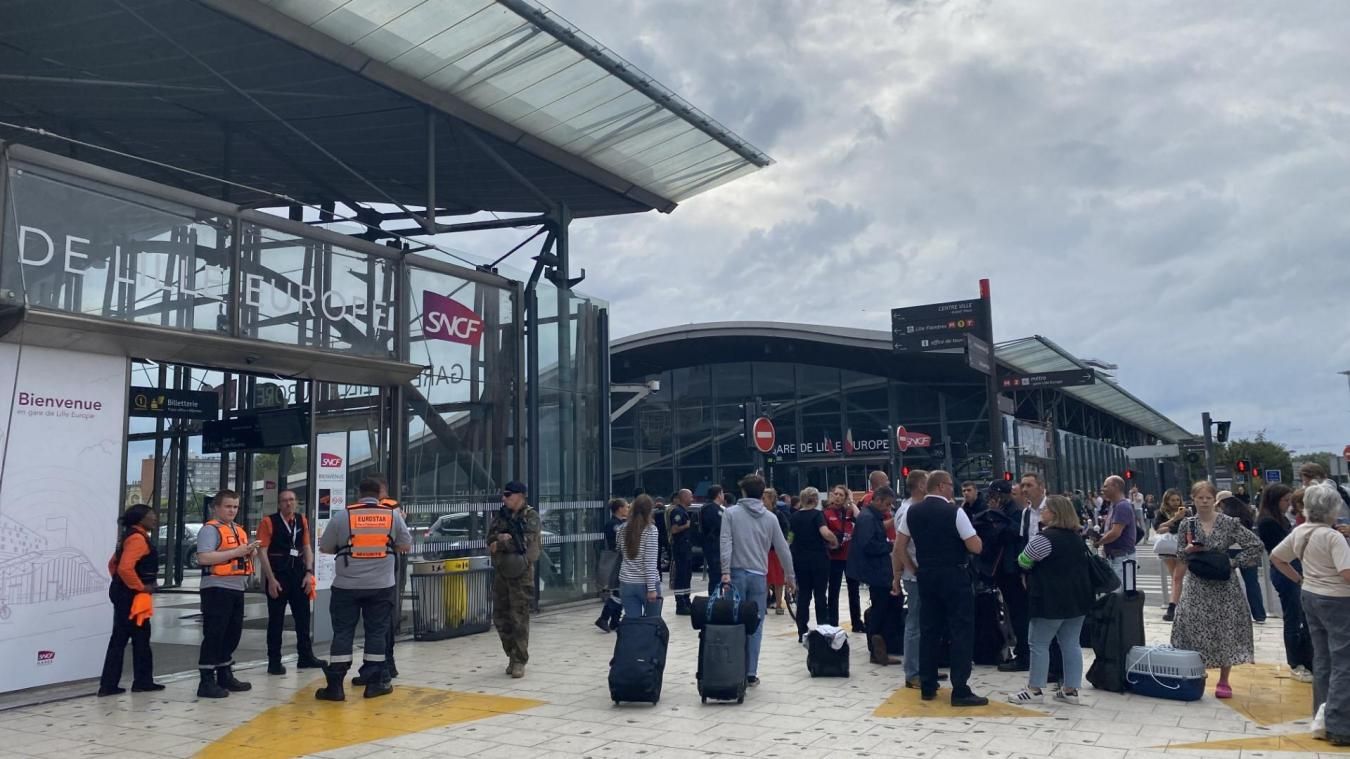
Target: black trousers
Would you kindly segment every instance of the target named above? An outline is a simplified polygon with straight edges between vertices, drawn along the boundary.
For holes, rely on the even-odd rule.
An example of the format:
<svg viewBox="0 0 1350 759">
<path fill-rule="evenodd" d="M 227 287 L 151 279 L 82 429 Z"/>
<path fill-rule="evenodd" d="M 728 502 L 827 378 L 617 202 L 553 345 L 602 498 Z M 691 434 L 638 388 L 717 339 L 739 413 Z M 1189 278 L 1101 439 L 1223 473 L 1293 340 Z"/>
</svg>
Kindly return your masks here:
<svg viewBox="0 0 1350 759">
<path fill-rule="evenodd" d="M 829 583 L 827 595 L 828 616 L 827 623 L 834 626 L 839 626 L 839 606 L 841 586 L 845 578 L 846 560 L 831 559 L 829 570 Z M 863 625 L 860 590 L 860 583 L 852 578 L 847 578 L 847 586 L 850 608 L 851 624 L 854 629 L 861 629 Z"/>
<path fill-rule="evenodd" d="M 692 547 L 688 544 L 676 544 L 672 553 L 672 566 L 670 579 L 671 591 L 675 596 L 676 610 L 689 608 L 692 579 L 693 558 Z"/>
<path fill-rule="evenodd" d="M 794 569 L 797 588 L 796 620 L 799 636 L 804 636 L 809 628 L 808 623 L 813 598 L 817 625 L 828 624 L 829 614 L 827 591 L 830 569 L 829 558 L 823 554 L 818 556 L 793 556 Z"/>
<path fill-rule="evenodd" d="M 708 589 L 710 598 L 717 590 L 721 585 L 721 577 L 722 571 L 720 563 L 720 556 L 709 560 L 707 551 L 705 549 L 704 556 L 705 565 L 708 578 Z"/>
<path fill-rule="evenodd" d="M 974 625 L 974 593 L 969 572 L 965 567 L 945 567 L 925 568 L 921 566 L 918 573 L 921 612 L 920 617 L 920 679 L 922 693 L 935 693 L 938 689 L 937 665 L 944 636 L 950 640 L 950 679 L 955 697 L 971 694 L 968 683 L 972 668 Z"/>
<path fill-rule="evenodd" d="M 109 589 L 109 597 L 113 604 L 113 627 L 100 680 L 100 690 L 110 690 L 118 687 L 122 676 L 126 643 L 131 642 L 133 655 L 133 685 L 150 685 L 153 681 L 153 657 L 151 645 L 151 627 L 149 619 L 139 627 L 129 618 L 131 606 L 135 594 L 114 586 Z"/>
<path fill-rule="evenodd" d="M 393 588 L 365 589 L 348 589 L 333 587 L 330 598 L 330 611 L 333 633 L 328 660 L 333 671 L 347 671 L 352 663 L 355 632 L 358 622 L 363 622 L 365 647 L 360 672 L 363 677 L 385 669 L 387 661 L 387 647 L 392 609 Z"/>
<path fill-rule="evenodd" d="M 1008 610 L 1010 623 L 1016 637 L 1014 653 L 1017 663 L 1029 663 L 1029 593 L 1023 585 L 1022 578 L 1020 574 L 1000 574 L 994 579 Z"/>
<path fill-rule="evenodd" d="M 280 659 L 286 610 L 289 605 L 295 626 L 298 651 L 302 659 L 313 658 L 311 631 L 311 615 L 310 600 L 304 588 L 305 571 L 302 568 L 274 570 L 276 579 L 281 585 L 281 591 L 277 598 L 268 597 L 267 649 L 269 660 Z"/>
<path fill-rule="evenodd" d="M 232 665 L 234 653 L 240 641 L 244 614 L 244 591 L 213 587 L 200 590 L 200 600 L 203 619 L 203 640 L 199 656 L 199 669 L 209 670 Z"/>
<path fill-rule="evenodd" d="M 868 650 L 873 651 L 872 639 L 876 636 L 886 637 L 893 600 L 890 586 L 869 585 L 870 613 L 867 619 Z M 888 655 L 899 656 L 904 652 L 894 652 L 887 650 Z"/>
</svg>

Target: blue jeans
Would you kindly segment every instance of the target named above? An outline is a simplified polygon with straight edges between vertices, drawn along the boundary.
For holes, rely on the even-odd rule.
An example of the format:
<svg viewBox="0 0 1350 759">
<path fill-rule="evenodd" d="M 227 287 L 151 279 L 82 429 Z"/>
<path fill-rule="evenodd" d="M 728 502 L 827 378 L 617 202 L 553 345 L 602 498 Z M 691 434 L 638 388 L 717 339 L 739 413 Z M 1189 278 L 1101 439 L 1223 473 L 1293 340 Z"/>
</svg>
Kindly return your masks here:
<svg viewBox="0 0 1350 759">
<path fill-rule="evenodd" d="M 1080 636 L 1085 617 L 1080 616 L 1066 619 L 1049 619 L 1032 617 L 1029 621 L 1030 668 L 1028 686 L 1037 690 L 1046 686 L 1050 661 L 1050 648 L 1052 640 L 1058 640 L 1063 660 L 1063 672 L 1061 684 L 1067 690 L 1077 690 L 1081 685 L 1083 674 L 1083 662 Z"/>
<path fill-rule="evenodd" d="M 658 582 L 657 588 L 658 598 L 654 601 L 647 601 L 647 586 L 643 583 L 621 583 L 619 591 L 620 600 L 623 610 L 623 617 L 627 619 L 633 619 L 644 616 L 660 617 L 663 603 L 660 593 L 661 589 Z"/>
<path fill-rule="evenodd" d="M 1259 567 L 1243 567 L 1239 569 L 1253 620 L 1264 622 L 1267 616 L 1264 605 L 1263 590 L 1259 577 Z"/>
<path fill-rule="evenodd" d="M 1306 660 L 1307 652 L 1303 649 L 1302 630 L 1304 624 L 1301 606 L 1301 587 L 1285 576 L 1272 566 L 1269 573 L 1271 582 L 1280 599 L 1283 622 L 1283 639 L 1287 664 L 1291 669 L 1297 666 L 1310 667 L 1311 662 Z M 1302 571 L 1301 563 L 1296 560 L 1292 563 L 1296 570 Z"/>
<path fill-rule="evenodd" d="M 906 579 L 902 581 L 907 603 L 907 613 L 904 634 L 903 665 L 905 679 L 909 680 L 919 676 L 920 654 L 920 612 L 921 606 L 917 579 Z"/>
<path fill-rule="evenodd" d="M 730 573 L 732 586 L 740 595 L 743 600 L 753 601 L 757 606 L 760 623 L 754 634 L 747 637 L 747 676 L 756 677 L 764 627 L 763 623 L 767 606 L 767 579 L 765 575 L 750 573 L 742 569 L 733 568 Z"/>
</svg>

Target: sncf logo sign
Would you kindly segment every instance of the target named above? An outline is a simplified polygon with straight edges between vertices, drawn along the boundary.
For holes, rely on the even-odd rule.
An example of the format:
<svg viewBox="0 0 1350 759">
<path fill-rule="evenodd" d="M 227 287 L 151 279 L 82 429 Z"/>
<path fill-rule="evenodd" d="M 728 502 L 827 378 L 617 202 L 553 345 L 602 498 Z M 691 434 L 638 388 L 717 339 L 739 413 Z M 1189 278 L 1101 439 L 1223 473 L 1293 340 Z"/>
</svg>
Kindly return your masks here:
<svg viewBox="0 0 1350 759">
<path fill-rule="evenodd" d="M 49 664 L 53 662 L 56 656 L 55 651 L 45 650 L 39 650 L 37 653 L 37 664 Z"/>
<path fill-rule="evenodd" d="M 338 468 L 342 466 L 343 462 L 343 458 L 338 455 L 330 453 L 321 454 L 320 464 L 321 468 Z"/>
<path fill-rule="evenodd" d="M 474 346 L 478 345 L 482 337 L 483 321 L 473 310 L 452 299 L 430 291 L 424 291 L 422 328 L 424 336 L 428 339 L 442 340 Z"/>
</svg>

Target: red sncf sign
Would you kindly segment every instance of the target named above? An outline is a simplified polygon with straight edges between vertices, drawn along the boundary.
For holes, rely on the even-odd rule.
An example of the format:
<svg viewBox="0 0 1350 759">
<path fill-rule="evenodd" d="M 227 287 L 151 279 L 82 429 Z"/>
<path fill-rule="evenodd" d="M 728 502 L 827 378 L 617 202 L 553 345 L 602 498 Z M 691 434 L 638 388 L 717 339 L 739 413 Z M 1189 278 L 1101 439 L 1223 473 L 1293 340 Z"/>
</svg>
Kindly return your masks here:
<svg viewBox="0 0 1350 759">
<path fill-rule="evenodd" d="M 343 462 L 343 458 L 338 455 L 330 453 L 322 453 L 320 461 L 320 466 L 323 468 L 337 468 L 342 466 Z"/>
<path fill-rule="evenodd" d="M 474 311 L 453 299 L 431 291 L 423 291 L 423 303 L 422 330 L 425 338 L 452 342 L 475 346 L 482 340 L 483 321 Z"/>
</svg>

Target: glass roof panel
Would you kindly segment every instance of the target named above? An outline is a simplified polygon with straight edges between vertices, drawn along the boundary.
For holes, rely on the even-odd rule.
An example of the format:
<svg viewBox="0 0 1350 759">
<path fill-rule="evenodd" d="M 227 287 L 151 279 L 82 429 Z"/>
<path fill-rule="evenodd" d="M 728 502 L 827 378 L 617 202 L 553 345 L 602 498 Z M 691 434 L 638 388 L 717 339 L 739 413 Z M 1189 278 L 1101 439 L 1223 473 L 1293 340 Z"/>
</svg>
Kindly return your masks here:
<svg viewBox="0 0 1350 759">
<path fill-rule="evenodd" d="M 415 79 L 420 80 L 546 142 L 563 149 L 668 201 L 678 202 L 725 180 L 770 165 L 771 159 L 535 0 L 259 0 L 277 11 Z"/>
</svg>

